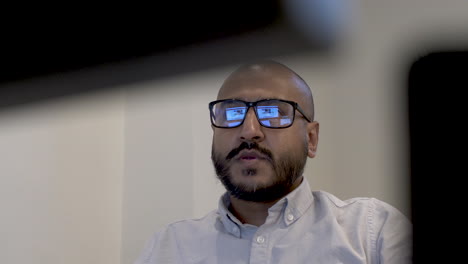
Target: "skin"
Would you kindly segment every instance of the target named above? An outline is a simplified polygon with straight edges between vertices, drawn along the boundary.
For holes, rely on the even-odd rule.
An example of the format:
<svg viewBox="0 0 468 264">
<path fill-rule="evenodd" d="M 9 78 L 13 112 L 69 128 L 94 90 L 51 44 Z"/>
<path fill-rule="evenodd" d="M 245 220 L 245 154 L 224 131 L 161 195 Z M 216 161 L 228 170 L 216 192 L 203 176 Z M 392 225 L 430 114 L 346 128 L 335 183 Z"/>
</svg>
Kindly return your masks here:
<svg viewBox="0 0 468 264">
<path fill-rule="evenodd" d="M 227 129 L 213 127 L 213 154 L 226 157 L 228 153 L 244 142 L 250 143 L 255 142 L 261 147 L 271 151 L 275 159 L 286 157 L 294 160 L 310 158 L 314 158 L 316 154 L 318 141 L 319 123 L 315 121 L 308 123 L 297 110 L 293 126 L 283 129 L 274 129 L 262 127 L 259 123 L 252 108 L 248 111 L 245 121 L 240 127 Z M 217 99 L 239 99 L 247 101 L 253 101 L 276 98 L 297 102 L 309 118 L 313 121 L 313 101 L 310 89 L 304 81 L 295 73 L 284 65 L 271 61 L 266 61 L 242 66 L 231 74 L 225 81 L 219 91 Z M 277 176 L 271 162 L 266 159 L 257 158 L 252 160 L 233 159 L 229 163 L 229 170 L 232 182 L 253 188 L 260 186 L 273 184 Z M 260 226 L 264 223 L 268 214 L 268 209 L 281 198 L 271 201 L 246 201 L 230 195 L 231 205 L 229 209 L 238 219 L 244 223 Z M 297 188 L 303 180 L 302 174 L 293 181 L 286 194 Z M 252 176 L 245 173 L 248 168 L 254 168 L 257 173 Z"/>
</svg>

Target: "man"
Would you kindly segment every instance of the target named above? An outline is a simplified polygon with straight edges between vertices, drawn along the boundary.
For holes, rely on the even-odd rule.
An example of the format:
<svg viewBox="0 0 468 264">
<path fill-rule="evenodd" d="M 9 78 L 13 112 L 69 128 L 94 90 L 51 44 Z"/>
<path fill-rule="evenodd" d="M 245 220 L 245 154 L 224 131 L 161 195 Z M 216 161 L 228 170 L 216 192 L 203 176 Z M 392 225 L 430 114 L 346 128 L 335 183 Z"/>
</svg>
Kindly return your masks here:
<svg viewBox="0 0 468 264">
<path fill-rule="evenodd" d="M 200 219 L 175 222 L 156 234 L 148 243 L 143 253 L 135 263 L 348 263 L 411 263 L 411 224 L 399 211 L 384 202 L 371 198 L 358 198 L 342 201 L 330 194 L 322 191 L 311 192 L 308 182 L 302 174 L 308 157 L 315 158 L 318 143 L 319 123 L 314 120 L 314 107 L 312 93 L 303 79 L 286 66 L 271 60 L 242 66 L 227 78 L 220 89 L 216 100 L 209 104 L 213 132 L 212 159 L 218 177 L 228 191 L 219 200 L 219 208 Z"/>
</svg>

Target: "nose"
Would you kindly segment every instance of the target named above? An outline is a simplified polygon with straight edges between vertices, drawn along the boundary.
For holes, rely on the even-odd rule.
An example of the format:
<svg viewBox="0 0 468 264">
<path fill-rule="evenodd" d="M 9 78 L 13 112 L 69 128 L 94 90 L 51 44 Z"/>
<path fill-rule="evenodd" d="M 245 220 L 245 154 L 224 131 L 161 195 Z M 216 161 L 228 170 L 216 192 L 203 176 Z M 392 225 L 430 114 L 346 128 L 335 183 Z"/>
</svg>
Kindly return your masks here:
<svg viewBox="0 0 468 264">
<path fill-rule="evenodd" d="M 263 132 L 262 127 L 257 119 L 253 108 L 251 108 L 247 113 L 243 124 L 241 127 L 240 135 L 240 139 L 243 141 L 254 142 L 258 142 L 263 141 L 264 137 L 264 133 Z"/>
</svg>

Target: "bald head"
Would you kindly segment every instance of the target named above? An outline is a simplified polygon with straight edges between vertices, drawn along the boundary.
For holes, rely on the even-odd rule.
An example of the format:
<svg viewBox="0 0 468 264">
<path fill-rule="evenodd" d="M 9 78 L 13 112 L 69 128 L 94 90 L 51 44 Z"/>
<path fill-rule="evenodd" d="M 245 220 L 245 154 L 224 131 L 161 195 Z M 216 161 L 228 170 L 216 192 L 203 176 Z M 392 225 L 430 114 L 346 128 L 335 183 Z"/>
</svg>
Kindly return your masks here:
<svg viewBox="0 0 468 264">
<path fill-rule="evenodd" d="M 274 98 L 295 101 L 300 105 L 311 120 L 314 120 L 314 108 L 313 97 L 310 89 L 306 82 L 295 72 L 283 64 L 269 60 L 242 65 L 229 75 L 222 85 L 218 93 L 217 99 L 243 99 L 255 97 L 257 98 L 254 100 Z"/>
</svg>

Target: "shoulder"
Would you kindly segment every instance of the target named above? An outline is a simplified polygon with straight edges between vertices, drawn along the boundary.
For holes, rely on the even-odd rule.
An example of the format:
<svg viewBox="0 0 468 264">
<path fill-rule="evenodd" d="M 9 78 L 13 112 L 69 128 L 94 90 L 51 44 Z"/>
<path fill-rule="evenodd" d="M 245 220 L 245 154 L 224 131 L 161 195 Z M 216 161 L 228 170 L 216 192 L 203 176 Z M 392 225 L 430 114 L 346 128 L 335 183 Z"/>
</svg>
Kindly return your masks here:
<svg viewBox="0 0 468 264">
<path fill-rule="evenodd" d="M 206 230 L 211 230 L 216 222 L 219 216 L 217 210 L 213 210 L 203 217 L 202 218 L 182 219 L 184 220 L 175 221 L 163 227 L 161 231 L 158 232 L 161 234 L 170 234 L 179 236 L 192 235 L 199 233 L 205 233 Z"/>
<path fill-rule="evenodd" d="M 323 191 L 313 191 L 315 213 L 325 214 L 335 219 L 336 221 L 345 225 L 364 227 L 370 233 L 374 240 L 381 238 L 385 238 L 388 234 L 398 232 L 409 234 L 411 233 L 412 227 L 410 220 L 395 207 L 381 200 L 370 197 L 358 197 L 342 200 L 330 193 Z"/>
<path fill-rule="evenodd" d="M 381 200 L 371 197 L 356 197 L 348 199 L 343 200 L 339 198 L 332 194 L 325 191 L 314 191 L 312 192 L 315 204 L 318 205 L 330 207 L 332 209 L 341 210 L 362 211 L 363 213 L 374 214 L 388 214 L 397 215 L 406 218 L 398 209 L 391 205 Z"/>
<path fill-rule="evenodd" d="M 411 258 L 412 246 L 412 225 L 409 219 L 395 207 L 381 200 L 370 197 L 359 197 L 342 200 L 331 194 L 323 191 L 313 191 L 314 202 L 314 206 L 318 207 L 328 215 L 333 217 L 336 222 L 347 228 L 356 228 L 364 232 L 367 239 L 369 248 L 372 253 L 372 258 L 376 258 L 386 263 L 409 263 Z"/>
<path fill-rule="evenodd" d="M 214 230 L 213 226 L 216 225 L 218 215 L 217 210 L 213 210 L 205 216 L 201 218 L 186 219 L 173 222 L 166 225 L 158 231 L 153 234 L 150 239 L 148 239 L 144 248 L 136 262 L 133 264 L 160 263 L 179 263 L 181 258 L 183 257 L 184 245 L 188 244 L 192 244 L 199 240 Z M 181 242 L 185 242 L 182 245 Z"/>
</svg>

